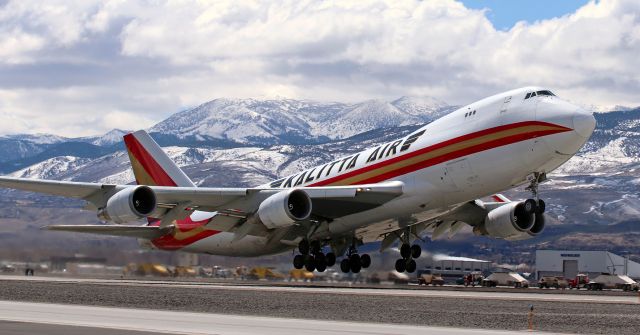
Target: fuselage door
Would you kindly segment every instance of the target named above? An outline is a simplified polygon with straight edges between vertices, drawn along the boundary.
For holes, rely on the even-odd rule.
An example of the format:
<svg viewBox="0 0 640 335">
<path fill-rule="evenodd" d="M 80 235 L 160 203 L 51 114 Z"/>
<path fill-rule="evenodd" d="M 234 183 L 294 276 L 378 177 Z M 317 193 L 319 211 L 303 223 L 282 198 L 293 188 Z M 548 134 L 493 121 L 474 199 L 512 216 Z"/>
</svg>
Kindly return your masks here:
<svg viewBox="0 0 640 335">
<path fill-rule="evenodd" d="M 458 190 L 467 188 L 472 184 L 474 180 L 472 170 L 466 157 L 452 162 L 447 163 L 445 167 L 446 175 L 450 182 L 449 185 L 453 186 L 454 190 Z"/>
<path fill-rule="evenodd" d="M 512 96 L 507 96 L 509 97 L 505 97 L 500 108 L 500 115 L 502 115 L 507 112 L 509 105 L 512 99 Z"/>
</svg>

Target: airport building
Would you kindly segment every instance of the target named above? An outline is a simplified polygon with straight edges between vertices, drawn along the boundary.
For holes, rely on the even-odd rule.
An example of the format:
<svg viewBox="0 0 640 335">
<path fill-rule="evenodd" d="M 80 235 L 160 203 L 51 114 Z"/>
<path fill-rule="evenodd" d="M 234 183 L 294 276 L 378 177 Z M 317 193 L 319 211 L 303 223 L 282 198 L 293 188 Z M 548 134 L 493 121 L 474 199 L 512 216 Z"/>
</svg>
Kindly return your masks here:
<svg viewBox="0 0 640 335">
<path fill-rule="evenodd" d="M 553 276 L 563 276 L 566 278 L 574 278 L 576 274 L 580 273 L 589 275 L 589 277 L 594 277 L 602 273 L 606 273 L 626 275 L 632 278 L 640 278 L 640 264 L 629 259 L 606 251 L 584 251 L 562 250 L 536 250 L 536 279 L 546 275 Z"/>
<path fill-rule="evenodd" d="M 488 261 L 464 257 L 460 257 L 444 255 L 427 255 L 423 261 L 424 267 L 418 270 L 418 277 L 423 273 L 428 273 L 441 274 L 445 281 L 450 282 L 472 272 L 478 272 L 487 273 L 491 271 L 492 267 L 492 262 Z"/>
</svg>

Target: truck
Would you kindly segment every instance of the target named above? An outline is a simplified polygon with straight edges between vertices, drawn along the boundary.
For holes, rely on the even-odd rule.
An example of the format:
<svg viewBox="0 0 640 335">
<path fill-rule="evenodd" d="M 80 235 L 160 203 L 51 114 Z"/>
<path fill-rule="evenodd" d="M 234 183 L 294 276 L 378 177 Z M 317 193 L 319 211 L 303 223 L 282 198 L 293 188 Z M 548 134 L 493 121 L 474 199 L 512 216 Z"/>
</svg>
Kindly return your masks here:
<svg viewBox="0 0 640 335">
<path fill-rule="evenodd" d="M 440 274 L 422 274 L 419 278 L 418 284 L 421 285 L 430 285 L 437 286 L 435 285 L 443 286 L 444 284 L 444 280 Z"/>
<path fill-rule="evenodd" d="M 542 276 L 538 281 L 538 287 L 541 288 L 547 288 L 564 289 L 568 287 L 569 287 L 569 283 L 564 277 L 548 276 Z"/>
<path fill-rule="evenodd" d="M 577 274 L 575 278 L 571 279 L 568 281 L 569 287 L 569 289 L 578 289 L 583 288 L 587 289 L 590 281 L 588 275 L 584 274 Z"/>
<path fill-rule="evenodd" d="M 529 288 L 529 282 L 523 277 L 519 273 L 513 272 L 494 272 L 486 278 L 482 280 L 482 286 L 486 287 L 507 286 L 511 286 L 517 288 Z"/>
<path fill-rule="evenodd" d="M 592 280 L 588 284 L 588 289 L 593 291 L 597 290 L 610 289 L 621 289 L 624 291 L 638 291 L 639 287 L 638 283 L 626 275 L 619 275 L 606 273 L 602 273 L 602 274 Z"/>
</svg>

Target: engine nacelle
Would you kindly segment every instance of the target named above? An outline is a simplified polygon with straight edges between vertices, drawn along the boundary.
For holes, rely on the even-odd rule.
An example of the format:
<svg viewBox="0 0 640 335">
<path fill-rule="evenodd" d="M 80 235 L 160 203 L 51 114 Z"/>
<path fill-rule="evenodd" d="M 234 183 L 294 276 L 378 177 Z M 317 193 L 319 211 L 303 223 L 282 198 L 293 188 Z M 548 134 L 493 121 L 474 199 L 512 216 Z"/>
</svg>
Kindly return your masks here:
<svg viewBox="0 0 640 335">
<path fill-rule="evenodd" d="M 260 205 L 257 212 L 258 217 L 265 227 L 271 229 L 289 226 L 295 224 L 296 222 L 308 219 L 311 213 L 312 207 L 312 203 L 310 198 L 307 193 L 302 190 L 296 189 L 282 191 L 271 196 L 264 200 Z"/>
<path fill-rule="evenodd" d="M 536 215 L 532 213 L 528 213 L 524 207 L 524 202 L 511 202 L 490 211 L 487 215 L 484 222 L 474 228 L 474 232 L 478 235 L 487 235 L 495 238 L 508 239 L 519 239 L 524 236 L 534 236 L 529 233 L 536 227 Z M 544 219 L 541 226 L 544 227 Z M 536 234 L 543 230 L 539 230 Z"/>
<path fill-rule="evenodd" d="M 156 210 L 157 205 L 156 196 L 153 190 L 147 186 L 132 186 L 118 192 L 108 199 L 106 206 L 98 211 L 98 217 L 103 220 L 110 221 L 117 223 L 125 223 L 137 220 L 148 216 Z"/>
</svg>

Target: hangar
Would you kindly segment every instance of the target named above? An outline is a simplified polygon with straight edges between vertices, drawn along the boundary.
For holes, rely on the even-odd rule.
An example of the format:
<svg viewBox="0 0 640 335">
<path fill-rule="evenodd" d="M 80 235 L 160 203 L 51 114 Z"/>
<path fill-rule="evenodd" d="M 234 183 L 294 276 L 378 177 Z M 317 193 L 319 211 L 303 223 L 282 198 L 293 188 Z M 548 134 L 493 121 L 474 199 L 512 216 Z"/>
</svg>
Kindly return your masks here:
<svg viewBox="0 0 640 335">
<path fill-rule="evenodd" d="M 603 273 L 620 274 L 627 275 L 633 278 L 640 278 L 640 264 L 630 260 L 626 257 L 620 256 L 607 251 L 589 251 L 567 250 L 536 250 L 536 279 L 546 275 L 555 276 L 563 276 L 566 278 L 573 278 L 576 274 L 581 273 L 587 274 L 591 277 Z"/>
</svg>

